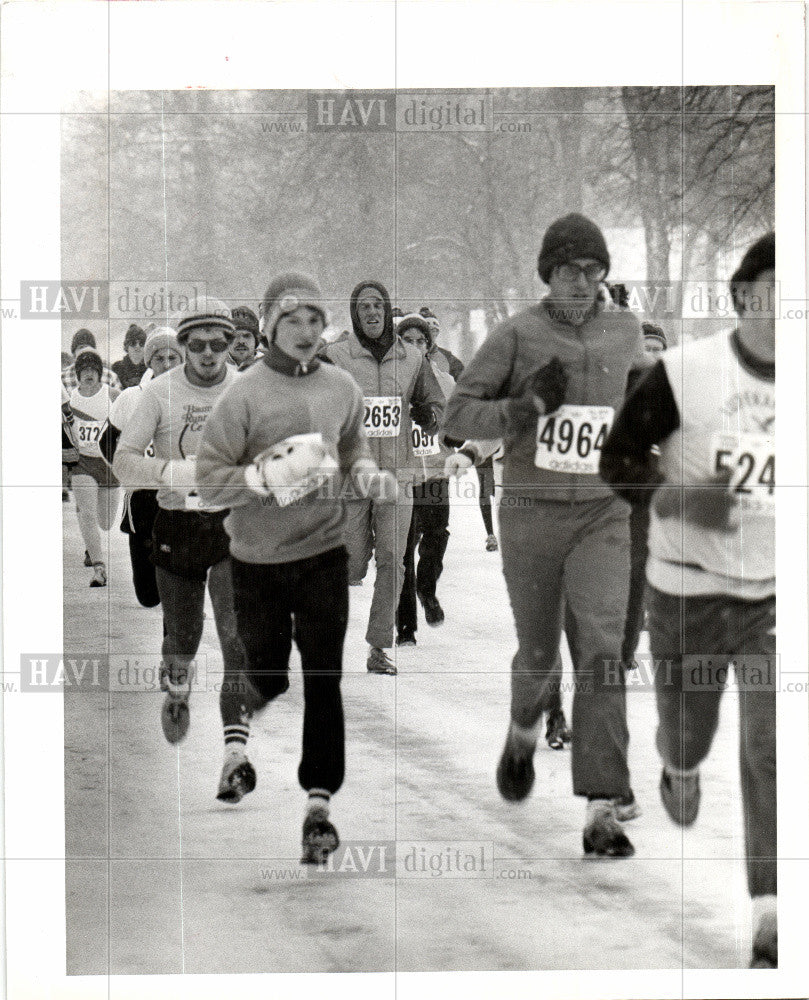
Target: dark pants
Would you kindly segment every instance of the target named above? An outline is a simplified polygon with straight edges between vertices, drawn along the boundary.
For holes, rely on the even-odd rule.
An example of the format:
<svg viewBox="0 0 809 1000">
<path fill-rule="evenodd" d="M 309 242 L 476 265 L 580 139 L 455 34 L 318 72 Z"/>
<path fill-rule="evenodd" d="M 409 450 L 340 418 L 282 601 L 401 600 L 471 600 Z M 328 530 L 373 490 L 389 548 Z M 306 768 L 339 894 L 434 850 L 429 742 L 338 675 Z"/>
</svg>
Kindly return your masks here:
<svg viewBox="0 0 809 1000">
<path fill-rule="evenodd" d="M 224 661 L 225 684 L 240 676 L 244 663 L 244 654 L 237 630 L 234 609 L 230 559 L 225 559 L 209 568 L 207 581 L 178 575 L 161 567 L 155 569 L 157 585 L 164 616 L 164 637 L 162 645 L 163 662 L 174 681 L 180 681 L 196 656 L 202 636 L 204 621 L 204 604 L 206 584 L 212 603 L 215 623 Z"/>
<path fill-rule="evenodd" d="M 512 662 L 511 718 L 521 727 L 532 728 L 550 706 L 549 697 L 558 684 L 559 652 L 564 604 L 567 631 L 575 674 L 572 725 L 575 736 L 572 746 L 573 789 L 576 795 L 611 798 L 630 794 L 627 758 L 628 738 L 624 680 L 620 662 L 621 642 L 625 623 L 629 573 L 628 505 L 615 497 L 575 502 L 537 500 L 506 489 L 499 510 L 504 574 L 516 624 L 518 650 Z"/>
<path fill-rule="evenodd" d="M 301 656 L 304 692 L 303 748 L 298 774 L 300 784 L 306 790 L 318 788 L 334 793 L 340 788 L 344 777 L 344 721 L 340 688 L 343 646 L 348 620 L 348 558 L 346 550 L 340 547 L 311 558 L 280 564 L 251 564 L 232 559 L 234 600 L 239 632 L 247 659 L 246 675 L 258 695 L 258 706 L 265 705 L 288 689 L 289 660 L 293 635 Z"/>
<path fill-rule="evenodd" d="M 155 490 L 136 490 L 126 498 L 121 528 L 128 536 L 134 588 L 138 602 L 145 607 L 156 607 L 160 602 L 154 566 L 151 559 L 153 525 L 159 509 Z"/>
<path fill-rule="evenodd" d="M 450 535 L 448 528 L 450 511 L 448 478 L 436 478 L 413 486 L 413 512 L 404 555 L 404 580 L 397 611 L 397 628 L 400 633 L 415 633 L 418 624 L 417 607 L 417 594 L 423 597 L 435 597 L 437 584 L 443 569 L 443 560 Z M 415 553 L 417 544 L 419 559 L 417 569 L 415 563 Z"/>
<path fill-rule="evenodd" d="M 648 554 L 649 504 L 636 504 L 632 506 L 629 520 L 630 534 L 630 581 L 626 620 L 622 649 L 622 656 L 625 663 L 631 662 L 637 650 L 645 616 L 646 565 Z"/>
<path fill-rule="evenodd" d="M 479 482 L 479 504 L 487 535 L 494 534 L 492 512 L 492 499 L 495 489 L 493 457 L 489 456 L 486 460 L 475 466 Z"/>
<path fill-rule="evenodd" d="M 739 690 L 741 783 L 749 891 L 754 896 L 777 894 L 776 711 L 775 706 L 775 597 L 757 601 L 745 601 L 721 595 L 681 597 L 661 592 L 649 586 L 649 617 L 651 652 L 656 665 L 655 679 L 659 722 L 656 744 L 664 762 L 685 770 L 698 766 L 709 753 L 718 723 L 720 702 L 728 663 L 735 663 Z"/>
</svg>

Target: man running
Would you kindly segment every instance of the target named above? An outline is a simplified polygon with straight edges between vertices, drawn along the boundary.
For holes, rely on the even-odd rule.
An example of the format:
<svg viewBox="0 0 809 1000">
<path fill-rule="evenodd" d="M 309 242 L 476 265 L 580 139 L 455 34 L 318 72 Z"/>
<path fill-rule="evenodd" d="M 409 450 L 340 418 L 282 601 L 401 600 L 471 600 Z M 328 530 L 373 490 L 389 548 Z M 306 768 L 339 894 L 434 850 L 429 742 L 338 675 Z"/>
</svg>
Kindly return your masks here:
<svg viewBox="0 0 809 1000">
<path fill-rule="evenodd" d="M 133 323 L 128 327 L 123 344 L 125 356 L 110 366 L 118 377 L 122 387 L 126 389 L 138 385 L 147 368 L 147 364 L 144 358 L 144 346 L 148 335 L 141 327 Z"/>
<path fill-rule="evenodd" d="M 618 822 L 617 807 L 634 805 L 627 762 L 628 736 L 621 652 L 629 582 L 628 506 L 598 477 L 598 457 L 616 408 L 622 401 L 630 368 L 643 357 L 638 319 L 626 311 L 605 312 L 598 300 L 599 284 L 607 275 L 611 261 L 602 233 L 592 221 L 575 213 L 555 221 L 546 232 L 538 258 L 538 273 L 551 290 L 546 298 L 504 321 L 492 332 L 463 373 L 448 406 L 444 433 L 456 439 L 504 439 L 505 459 L 499 519 L 504 573 L 515 619 L 519 649 L 512 662 L 511 723 L 497 773 L 498 788 L 505 799 L 519 802 L 529 795 L 535 779 L 533 760 L 542 715 L 554 685 L 565 602 L 568 640 L 578 683 L 574 694 L 572 759 L 574 793 L 588 799 L 583 844 L 586 855 L 628 857 L 635 851 Z M 604 660 L 618 669 L 605 677 Z"/>
<path fill-rule="evenodd" d="M 347 503 L 346 543 L 349 554 L 349 580 L 354 584 L 364 579 L 372 553 L 376 560 L 376 577 L 366 639 L 370 647 L 366 668 L 372 673 L 396 674 L 396 667 L 387 652 L 393 645 L 395 616 L 404 577 L 403 561 L 411 518 L 413 469 L 411 446 L 413 423 L 429 434 L 437 431 L 445 400 L 431 367 L 418 350 L 396 338 L 389 295 L 383 284 L 366 280 L 357 285 L 351 294 L 350 311 L 354 331 L 346 338 L 326 346 L 325 358 L 351 374 L 362 390 L 365 400 L 364 425 L 372 456 L 379 468 L 395 473 L 401 487 L 397 504 L 379 504 L 370 498 L 350 499 Z"/>
<path fill-rule="evenodd" d="M 227 510 L 202 507 L 196 487 L 195 457 L 206 421 L 217 400 L 237 375 L 225 362 L 234 325 L 228 307 L 218 299 L 201 297 L 195 306 L 179 316 L 176 339 L 185 352 L 185 363 L 150 382 L 144 389 L 139 404 L 123 430 L 113 462 L 113 470 L 126 487 L 133 489 L 156 489 L 159 509 L 153 525 L 153 558 L 164 621 L 163 660 L 160 685 L 167 692 L 160 718 L 167 741 L 175 744 L 184 738 L 190 725 L 189 699 L 193 677 L 193 662 L 202 638 L 206 581 L 227 674 L 234 675 L 243 667 L 244 656 L 236 627 L 227 534 L 222 526 Z M 151 442 L 155 455 L 145 454 Z"/>
<path fill-rule="evenodd" d="M 711 749 L 729 662 L 734 662 L 739 689 L 740 762 L 748 883 L 754 910 L 753 968 L 777 967 L 777 850 L 775 652 L 775 328 L 774 316 L 775 234 L 767 234 L 750 247 L 729 285 L 739 319 L 734 331 L 711 335 L 664 354 L 627 400 L 603 448 L 600 473 L 626 499 L 647 505 L 653 492 L 648 566 L 650 646 L 655 664 L 659 725 L 656 743 L 663 760 L 659 794 L 671 819 L 681 826 L 693 825 L 700 803 L 699 767 Z"/>
<path fill-rule="evenodd" d="M 412 428 L 412 449 L 415 478 L 412 488 L 413 510 L 404 558 L 405 575 L 397 611 L 397 645 L 416 645 L 417 615 L 416 597 L 422 604 L 427 625 L 437 626 L 444 622 L 444 612 L 436 594 L 437 584 L 443 569 L 443 560 L 449 539 L 449 481 L 444 475 L 444 462 L 450 450 L 440 442 L 438 433 L 429 434 L 417 425 Z M 408 314 L 401 319 L 397 327 L 397 334 L 405 343 L 413 345 L 431 365 L 445 400 L 449 398 L 455 385 L 454 379 L 446 372 L 433 366 L 431 358 L 433 343 L 431 325 L 419 314 Z M 418 568 L 415 564 L 415 553 L 418 545 Z"/>
<path fill-rule="evenodd" d="M 328 819 L 330 798 L 340 788 L 344 775 L 344 725 L 340 686 L 343 645 L 348 619 L 348 558 L 343 542 L 345 516 L 340 479 L 379 498 L 386 483 L 394 500 L 396 482 L 373 464 L 363 430 L 365 407 L 359 387 L 345 372 L 314 358 L 327 320 L 318 283 L 306 275 L 289 272 L 270 281 L 263 303 L 263 332 L 270 343 L 265 355 L 226 390 L 207 422 L 197 461 L 200 485 L 206 503 L 232 508 L 225 524 L 230 539 L 236 616 L 247 659 L 247 676 L 256 693 L 250 706 L 259 710 L 287 690 L 292 637 L 300 650 L 304 683 L 303 752 L 297 776 L 308 797 L 303 832 L 303 862 L 319 862 L 338 846 L 337 831 Z M 242 715 L 241 698 L 222 699 L 226 754 L 218 797 L 235 802 L 255 786 L 255 773 L 245 754 L 250 720 Z"/>
<path fill-rule="evenodd" d="M 90 349 L 79 352 L 74 365 L 78 386 L 70 395 L 69 404 L 73 419 L 72 427 L 78 453 L 78 462 L 72 466 L 71 483 L 75 498 L 78 521 L 85 547 L 85 564 L 94 568 L 89 587 L 105 587 L 108 582 L 100 531 L 108 532 L 117 513 L 120 494 L 118 483 L 103 458 L 99 442 L 108 422 L 111 404 L 119 394 L 102 381 L 103 364 L 99 355 Z"/>
<path fill-rule="evenodd" d="M 255 358 L 260 336 L 258 319 L 254 312 L 247 306 L 235 306 L 232 311 L 232 316 L 235 327 L 235 334 L 229 348 L 228 363 L 238 368 L 247 367 Z"/>
<path fill-rule="evenodd" d="M 88 350 L 97 351 L 95 336 L 87 328 L 82 328 L 75 333 L 71 343 L 71 352 L 73 363 L 61 370 L 61 380 L 69 394 L 78 387 L 78 380 L 75 368 L 75 362 L 79 354 Z M 102 371 L 101 382 L 117 392 L 121 390 L 120 381 L 114 371 L 102 362 Z"/>
<path fill-rule="evenodd" d="M 152 553 L 152 535 L 154 522 L 158 512 L 157 491 L 153 489 L 136 489 L 127 493 L 121 529 L 128 537 L 133 583 L 138 603 L 147 608 L 156 607 L 160 602 Z M 174 330 L 170 327 L 154 328 L 144 343 L 143 356 L 147 368 L 140 383 L 124 390 L 110 409 L 109 423 L 101 438 L 100 446 L 106 460 L 112 464 L 120 435 L 140 402 L 144 386 L 149 383 L 145 375 L 155 378 L 183 363 L 183 355 Z M 145 452 L 153 457 L 154 451 L 151 443 Z"/>
</svg>

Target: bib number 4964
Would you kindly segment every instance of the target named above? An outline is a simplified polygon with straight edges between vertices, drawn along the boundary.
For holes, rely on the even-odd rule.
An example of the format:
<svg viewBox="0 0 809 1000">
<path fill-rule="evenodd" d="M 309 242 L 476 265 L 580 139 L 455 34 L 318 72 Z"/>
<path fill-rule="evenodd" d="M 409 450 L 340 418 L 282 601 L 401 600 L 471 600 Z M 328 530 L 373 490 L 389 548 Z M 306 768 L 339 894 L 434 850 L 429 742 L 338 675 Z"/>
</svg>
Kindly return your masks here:
<svg viewBox="0 0 809 1000">
<path fill-rule="evenodd" d="M 562 405 L 555 413 L 540 418 L 538 422 L 535 461 L 536 467 L 557 472 L 594 475 L 598 473 L 600 454 L 613 420 L 615 410 L 611 407 Z"/>
</svg>

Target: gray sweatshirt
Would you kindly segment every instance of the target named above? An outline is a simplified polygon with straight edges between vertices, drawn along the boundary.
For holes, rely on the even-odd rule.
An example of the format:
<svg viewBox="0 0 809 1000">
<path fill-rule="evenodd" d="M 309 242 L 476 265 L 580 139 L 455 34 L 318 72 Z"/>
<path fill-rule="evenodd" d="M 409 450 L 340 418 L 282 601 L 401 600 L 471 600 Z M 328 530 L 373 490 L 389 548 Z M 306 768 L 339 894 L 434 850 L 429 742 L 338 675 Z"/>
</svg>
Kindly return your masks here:
<svg viewBox="0 0 809 1000">
<path fill-rule="evenodd" d="M 359 458 L 371 458 L 363 429 L 364 405 L 360 389 L 348 374 L 333 366 L 314 362 L 306 369 L 278 351 L 272 351 L 240 375 L 223 395 L 207 420 L 197 456 L 197 475 L 205 507 L 232 508 L 223 525 L 230 536 L 230 553 L 242 562 L 277 564 L 312 557 L 342 544 L 345 516 L 341 492 L 352 466 Z M 340 467 L 333 490 L 311 492 L 290 506 L 280 507 L 272 497 L 261 497 L 245 486 L 244 469 L 265 449 L 293 435 L 320 432 L 328 451 Z"/>
</svg>

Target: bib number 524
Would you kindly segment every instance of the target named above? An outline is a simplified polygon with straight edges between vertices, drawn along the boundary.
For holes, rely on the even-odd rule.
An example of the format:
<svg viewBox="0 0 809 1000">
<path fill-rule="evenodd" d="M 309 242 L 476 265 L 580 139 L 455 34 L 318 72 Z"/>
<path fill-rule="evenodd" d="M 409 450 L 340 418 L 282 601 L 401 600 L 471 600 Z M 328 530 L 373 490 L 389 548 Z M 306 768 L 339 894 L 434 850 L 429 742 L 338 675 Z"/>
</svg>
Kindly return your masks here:
<svg viewBox="0 0 809 1000">
<path fill-rule="evenodd" d="M 773 514 L 775 506 L 775 459 L 773 439 L 765 435 L 749 434 L 716 434 L 712 440 L 712 470 L 714 474 L 731 471 L 731 483 L 743 509 L 752 512 Z"/>
</svg>

